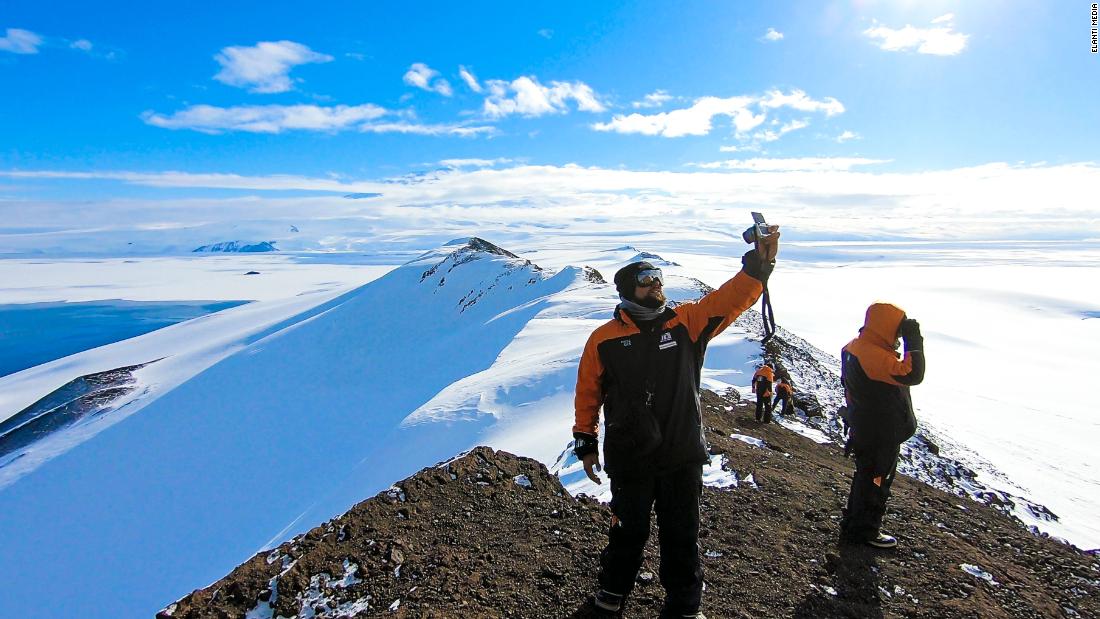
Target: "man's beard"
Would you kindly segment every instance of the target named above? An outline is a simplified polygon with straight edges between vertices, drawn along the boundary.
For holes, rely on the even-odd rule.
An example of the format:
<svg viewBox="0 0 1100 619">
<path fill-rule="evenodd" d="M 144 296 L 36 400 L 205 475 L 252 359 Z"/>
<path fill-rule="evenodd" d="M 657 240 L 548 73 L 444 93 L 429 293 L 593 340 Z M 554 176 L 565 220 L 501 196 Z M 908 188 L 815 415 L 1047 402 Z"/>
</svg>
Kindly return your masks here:
<svg viewBox="0 0 1100 619">
<path fill-rule="evenodd" d="M 655 309 L 660 307 L 666 303 L 667 299 L 663 293 L 663 291 L 658 290 L 646 295 L 646 296 L 638 301 L 638 304 L 651 309 Z"/>
</svg>

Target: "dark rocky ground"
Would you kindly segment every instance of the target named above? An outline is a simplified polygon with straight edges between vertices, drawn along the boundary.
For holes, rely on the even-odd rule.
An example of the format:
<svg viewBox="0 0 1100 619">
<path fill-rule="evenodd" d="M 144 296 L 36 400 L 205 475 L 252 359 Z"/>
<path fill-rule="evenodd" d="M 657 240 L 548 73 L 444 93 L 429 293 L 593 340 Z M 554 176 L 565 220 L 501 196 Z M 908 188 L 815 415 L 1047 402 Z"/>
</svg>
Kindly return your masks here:
<svg viewBox="0 0 1100 619">
<path fill-rule="evenodd" d="M 994 509 L 899 476 L 885 528 L 899 537 L 900 548 L 890 551 L 837 544 L 837 519 L 846 496 L 852 466 L 834 445 L 818 445 L 778 426 L 755 423 L 750 407 L 707 392 L 705 421 L 713 453 L 726 454 L 728 467 L 753 476 L 759 487 L 704 490 L 701 540 L 707 583 L 703 609 L 710 618 L 739 617 L 862 618 L 889 617 L 1100 617 L 1100 559 L 1029 533 L 1020 524 Z M 429 468 L 271 552 L 255 556 L 221 580 L 170 605 L 160 617 L 532 617 L 596 617 L 588 602 L 611 513 L 590 498 L 572 499 L 538 461 L 480 448 L 447 464 Z M 651 542 L 639 581 L 623 617 L 657 617 L 664 592 L 655 577 L 658 564 L 655 540 Z M 734 432 L 764 438 L 769 448 L 756 447 L 728 437 Z M 993 577 L 995 585 L 960 569 L 962 564 L 976 565 Z M 530 487 L 516 482 L 524 475 Z"/>
</svg>

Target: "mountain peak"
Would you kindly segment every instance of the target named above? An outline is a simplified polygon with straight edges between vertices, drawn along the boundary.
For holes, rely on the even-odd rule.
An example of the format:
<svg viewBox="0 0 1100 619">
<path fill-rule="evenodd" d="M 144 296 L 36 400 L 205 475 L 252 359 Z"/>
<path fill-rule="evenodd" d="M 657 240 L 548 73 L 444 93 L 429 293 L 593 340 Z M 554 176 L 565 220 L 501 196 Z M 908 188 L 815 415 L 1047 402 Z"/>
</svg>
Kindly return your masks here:
<svg viewBox="0 0 1100 619">
<path fill-rule="evenodd" d="M 444 247 L 462 246 L 458 251 L 475 251 L 495 254 L 512 258 L 519 259 L 521 258 L 515 254 L 479 237 L 471 236 L 454 239 L 444 244 Z"/>
<path fill-rule="evenodd" d="M 519 269 L 525 269 L 532 272 L 529 284 L 537 281 L 543 269 L 534 263 L 479 237 L 466 237 L 448 241 L 438 250 L 428 252 L 412 262 L 432 265 L 421 275 L 420 282 L 441 274 L 438 285 L 444 285 L 447 275 L 456 267 L 486 258 L 496 261 L 503 259 L 507 266 L 502 274 L 510 274 Z"/>
<path fill-rule="evenodd" d="M 252 253 L 271 252 L 278 251 L 275 241 L 266 241 L 253 243 L 249 243 L 244 241 L 235 240 L 201 246 L 191 251 L 200 253 L 217 252 L 227 252 Z"/>
</svg>

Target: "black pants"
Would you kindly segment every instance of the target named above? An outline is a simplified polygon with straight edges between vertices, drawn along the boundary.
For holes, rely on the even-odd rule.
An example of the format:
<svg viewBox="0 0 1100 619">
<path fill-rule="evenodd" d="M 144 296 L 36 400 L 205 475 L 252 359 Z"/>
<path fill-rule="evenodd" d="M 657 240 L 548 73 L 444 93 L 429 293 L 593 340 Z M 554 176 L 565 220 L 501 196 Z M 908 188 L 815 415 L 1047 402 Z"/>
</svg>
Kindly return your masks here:
<svg viewBox="0 0 1100 619">
<path fill-rule="evenodd" d="M 757 390 L 756 405 L 756 412 L 755 416 L 757 421 L 761 421 L 770 422 L 772 417 L 772 402 L 768 388 L 761 388 Z"/>
<path fill-rule="evenodd" d="M 773 410 L 782 403 L 781 414 L 786 415 L 791 414 L 793 407 L 792 398 L 781 395 L 777 395 L 775 400 L 772 403 L 772 408 Z"/>
<path fill-rule="evenodd" d="M 889 445 L 876 448 L 855 450 L 855 467 L 848 502 L 841 523 L 842 537 L 850 541 L 860 542 L 872 539 L 878 535 L 895 475 L 897 462 L 900 451 L 900 445 Z"/>
<path fill-rule="evenodd" d="M 660 553 L 659 577 L 666 592 L 664 615 L 678 616 L 698 612 L 701 601 L 703 574 L 698 545 L 699 519 L 699 503 L 702 485 L 702 466 L 690 465 L 663 474 L 611 479 L 612 498 L 610 506 L 615 518 L 609 533 L 609 541 L 601 556 L 600 588 L 624 596 L 631 592 L 643 559 L 643 552 L 650 533 L 650 512 L 656 508 Z"/>
</svg>

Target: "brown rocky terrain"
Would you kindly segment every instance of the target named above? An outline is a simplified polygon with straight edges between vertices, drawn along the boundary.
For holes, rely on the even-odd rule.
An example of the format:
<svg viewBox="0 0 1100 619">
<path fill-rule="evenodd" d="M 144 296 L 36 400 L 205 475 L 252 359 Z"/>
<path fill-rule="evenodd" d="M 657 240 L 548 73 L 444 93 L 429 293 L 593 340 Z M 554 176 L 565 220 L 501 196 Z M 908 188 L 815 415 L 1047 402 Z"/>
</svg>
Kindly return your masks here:
<svg viewBox="0 0 1100 619">
<path fill-rule="evenodd" d="M 820 445 L 780 427 L 755 422 L 750 404 L 705 392 L 705 422 L 712 453 L 725 455 L 725 467 L 756 482 L 704 490 L 701 541 L 706 577 L 703 611 L 712 619 L 730 617 L 869 618 L 880 617 L 1100 617 L 1100 560 L 1069 546 L 1028 533 L 1019 522 L 992 508 L 901 476 L 896 480 L 885 527 L 899 538 L 900 548 L 891 551 L 837 544 L 837 520 L 847 494 L 852 465 L 834 445 Z M 606 506 L 586 497 L 572 498 L 540 462 L 481 447 L 450 462 L 426 469 L 352 508 L 349 512 L 239 566 L 226 577 L 169 605 L 158 617 L 188 618 L 227 617 L 596 617 L 589 603 L 610 514 Z M 657 578 L 657 552 L 654 538 L 624 617 L 657 617 L 663 593 Z M 735 433 L 764 439 L 765 448 L 730 438 Z"/>
</svg>

